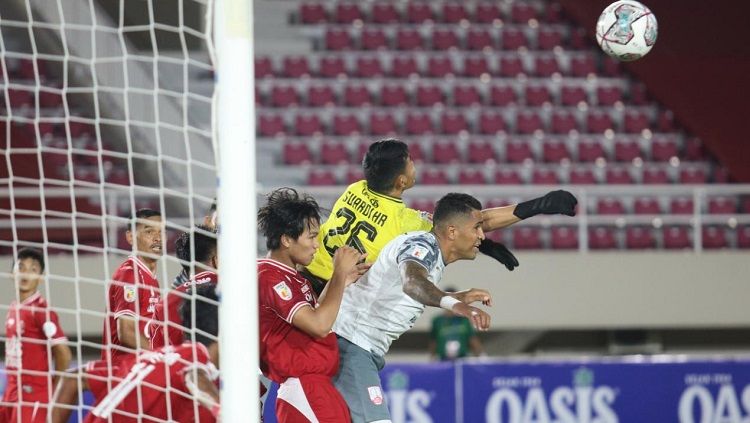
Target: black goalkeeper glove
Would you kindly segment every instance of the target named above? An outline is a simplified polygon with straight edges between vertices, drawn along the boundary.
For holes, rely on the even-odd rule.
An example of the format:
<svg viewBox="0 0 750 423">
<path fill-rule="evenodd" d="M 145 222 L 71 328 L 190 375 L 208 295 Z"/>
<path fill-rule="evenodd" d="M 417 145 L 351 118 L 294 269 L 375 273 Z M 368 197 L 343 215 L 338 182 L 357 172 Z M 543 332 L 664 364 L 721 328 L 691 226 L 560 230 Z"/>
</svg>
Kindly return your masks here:
<svg viewBox="0 0 750 423">
<path fill-rule="evenodd" d="M 540 214 L 561 214 L 571 216 L 575 216 L 575 208 L 577 204 L 577 200 L 570 192 L 562 190 L 559 190 L 550 192 L 543 196 L 535 199 L 520 203 L 516 207 L 513 214 L 522 220 Z"/>
<path fill-rule="evenodd" d="M 509 271 L 513 271 L 515 267 L 519 267 L 519 263 L 517 259 L 507 247 L 500 243 L 495 242 L 489 239 L 484 239 L 479 246 L 479 251 L 484 254 L 502 263 Z"/>
</svg>

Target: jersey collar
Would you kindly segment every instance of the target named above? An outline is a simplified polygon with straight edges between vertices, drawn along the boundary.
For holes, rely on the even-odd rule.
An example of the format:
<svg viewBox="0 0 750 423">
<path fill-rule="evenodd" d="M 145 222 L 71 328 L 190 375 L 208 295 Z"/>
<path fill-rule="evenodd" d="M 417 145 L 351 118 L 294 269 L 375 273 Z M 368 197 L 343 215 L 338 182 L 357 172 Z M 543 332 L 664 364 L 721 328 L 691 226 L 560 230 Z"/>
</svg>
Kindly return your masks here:
<svg viewBox="0 0 750 423">
<path fill-rule="evenodd" d="M 157 279 L 156 274 L 150 270 L 150 269 L 138 256 L 134 255 L 130 255 L 129 258 L 131 260 L 135 263 L 135 265 L 139 267 L 154 278 L 155 279 Z"/>
<path fill-rule="evenodd" d="M 403 204 L 403 200 L 399 198 L 394 197 L 374 191 L 375 190 L 370 189 L 366 182 L 364 184 L 369 193 L 370 193 L 378 197 L 392 201 L 398 203 Z"/>
<path fill-rule="evenodd" d="M 278 268 L 292 275 L 297 275 L 297 270 L 285 264 L 273 259 L 269 257 L 265 257 L 258 260 L 259 263 L 269 264 Z"/>
<path fill-rule="evenodd" d="M 34 293 L 34 294 L 27 298 L 22 302 L 21 301 L 21 305 L 28 305 L 36 301 L 41 297 L 41 293 L 38 291 Z"/>
</svg>

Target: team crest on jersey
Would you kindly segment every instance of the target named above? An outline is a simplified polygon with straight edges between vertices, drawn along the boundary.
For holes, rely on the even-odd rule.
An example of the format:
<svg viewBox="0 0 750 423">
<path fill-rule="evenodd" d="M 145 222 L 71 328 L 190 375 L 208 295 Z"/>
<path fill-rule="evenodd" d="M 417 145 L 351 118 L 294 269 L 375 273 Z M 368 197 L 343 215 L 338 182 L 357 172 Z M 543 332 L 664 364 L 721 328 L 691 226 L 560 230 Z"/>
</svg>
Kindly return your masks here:
<svg viewBox="0 0 750 423">
<path fill-rule="evenodd" d="M 123 292 L 124 300 L 131 303 L 135 301 L 136 297 L 136 288 L 132 286 L 125 286 L 123 290 Z"/>
<path fill-rule="evenodd" d="M 381 405 L 383 402 L 383 397 L 381 389 L 379 386 L 371 386 L 367 388 L 368 390 L 369 397 L 373 404 L 377 405 Z"/>
<path fill-rule="evenodd" d="M 274 289 L 280 297 L 281 298 L 286 301 L 292 299 L 292 294 L 290 289 L 286 283 L 284 282 L 280 282 L 273 287 Z"/>
<path fill-rule="evenodd" d="M 419 259 L 423 259 L 427 256 L 428 252 L 428 249 L 422 246 L 415 246 L 412 250 L 410 254 L 414 257 Z"/>
</svg>

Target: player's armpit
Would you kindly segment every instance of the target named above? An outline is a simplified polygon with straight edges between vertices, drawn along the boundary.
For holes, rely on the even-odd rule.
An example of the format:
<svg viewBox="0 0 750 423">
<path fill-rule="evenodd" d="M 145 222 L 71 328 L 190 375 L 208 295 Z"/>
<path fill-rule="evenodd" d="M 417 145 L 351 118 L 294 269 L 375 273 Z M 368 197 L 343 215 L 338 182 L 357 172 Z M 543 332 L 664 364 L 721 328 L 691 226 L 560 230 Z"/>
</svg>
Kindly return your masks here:
<svg viewBox="0 0 750 423">
<path fill-rule="evenodd" d="M 423 266 L 414 261 L 406 260 L 399 265 L 403 287 L 403 292 L 416 301 L 427 306 L 440 307 L 440 299 L 447 294 L 441 290 L 430 281 L 427 269 Z"/>
</svg>

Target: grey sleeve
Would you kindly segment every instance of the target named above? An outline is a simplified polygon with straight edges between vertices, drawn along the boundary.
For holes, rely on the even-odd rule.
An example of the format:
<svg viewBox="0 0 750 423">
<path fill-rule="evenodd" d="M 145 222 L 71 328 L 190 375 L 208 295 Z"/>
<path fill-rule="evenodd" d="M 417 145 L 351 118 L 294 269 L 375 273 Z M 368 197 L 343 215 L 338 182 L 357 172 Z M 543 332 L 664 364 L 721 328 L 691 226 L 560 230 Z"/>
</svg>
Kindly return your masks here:
<svg viewBox="0 0 750 423">
<path fill-rule="evenodd" d="M 436 266 L 439 255 L 438 245 L 430 238 L 423 236 L 419 236 L 407 240 L 400 246 L 396 256 L 397 264 L 399 265 L 407 261 L 412 261 L 417 263 L 426 268 L 429 272 Z"/>
</svg>

